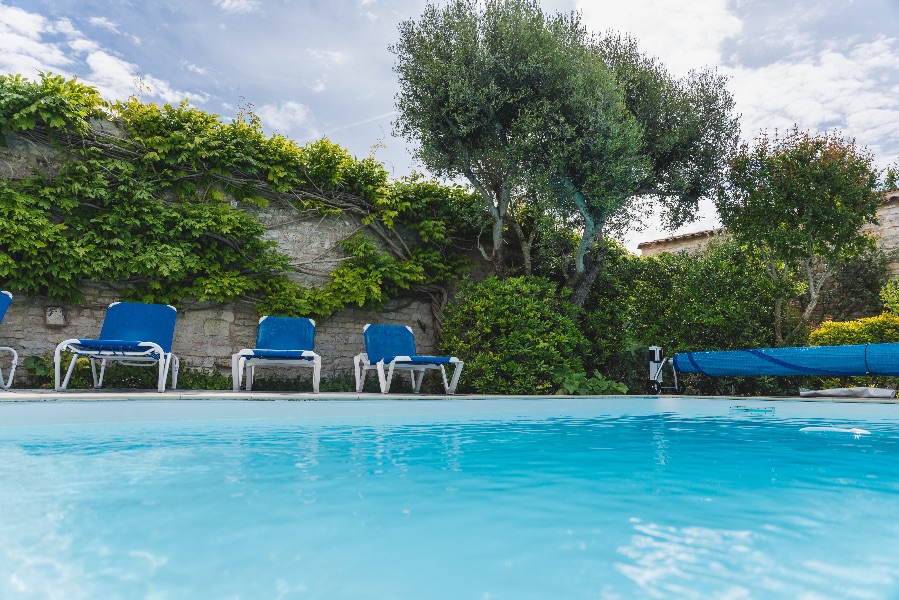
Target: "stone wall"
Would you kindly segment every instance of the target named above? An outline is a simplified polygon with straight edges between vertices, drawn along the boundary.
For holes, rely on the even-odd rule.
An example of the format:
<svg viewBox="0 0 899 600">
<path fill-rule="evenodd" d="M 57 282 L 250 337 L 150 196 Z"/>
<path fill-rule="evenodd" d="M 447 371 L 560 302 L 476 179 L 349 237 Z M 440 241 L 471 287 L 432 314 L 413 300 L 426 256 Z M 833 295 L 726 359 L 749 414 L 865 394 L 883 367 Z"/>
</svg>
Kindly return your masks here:
<svg viewBox="0 0 899 600">
<path fill-rule="evenodd" d="M 710 241 L 714 239 L 721 239 L 727 235 L 722 228 L 713 229 L 674 236 L 648 242 L 643 242 L 637 246 L 640 251 L 642 256 L 650 256 L 662 253 L 668 253 L 672 254 L 684 251 L 691 253 L 697 251 Z"/>
<path fill-rule="evenodd" d="M 14 300 L 0 328 L 0 344 L 15 347 L 21 357 L 51 355 L 59 341 L 72 338 L 92 338 L 98 336 L 108 304 L 121 300 L 121 294 L 112 287 L 88 283 L 82 290 L 87 300 L 81 305 L 65 305 L 40 298 L 28 298 L 12 289 Z M 336 243 L 362 228 L 358 222 L 342 216 L 323 216 L 317 213 L 303 213 L 287 202 L 262 208 L 249 208 L 266 227 L 265 239 L 276 241 L 280 252 L 288 255 L 297 272 L 294 278 L 303 285 L 314 286 L 322 285 L 343 257 Z M 238 350 L 254 347 L 258 315 L 253 305 L 184 303 L 179 306 L 173 349 L 184 365 L 230 373 L 230 355 Z M 418 351 L 423 354 L 436 353 L 435 325 L 429 301 L 400 300 L 388 305 L 384 311 L 376 313 L 360 310 L 344 310 L 316 324 L 316 350 L 322 357 L 322 375 L 326 377 L 352 373 L 352 357 L 364 350 L 362 327 L 367 323 L 407 324 L 414 329 Z M 7 134 L 7 148 L 0 147 L 0 176 L 14 179 L 29 176 L 34 168 L 47 174 L 57 168 L 60 159 L 52 148 Z"/>
<path fill-rule="evenodd" d="M 885 192 L 883 201 L 877 212 L 878 224 L 866 227 L 864 230 L 876 237 L 882 250 L 895 253 L 890 266 L 893 277 L 899 276 L 899 191 Z M 643 256 L 649 256 L 660 253 L 695 252 L 711 240 L 726 237 L 727 233 L 722 227 L 703 231 L 664 238 L 639 244 L 638 248 Z"/>
<path fill-rule="evenodd" d="M 899 191 L 892 191 L 885 194 L 884 201 L 877 212 L 879 224 L 865 229 L 877 238 L 879 246 L 886 252 L 892 252 L 893 254 L 890 264 L 891 273 L 893 278 L 899 276 Z"/>
<path fill-rule="evenodd" d="M 120 299 L 114 290 L 96 285 L 84 286 L 86 302 L 78 305 L 63 305 L 43 299 L 15 295 L 0 330 L 2 344 L 14 347 L 22 357 L 51 355 L 59 342 L 72 338 L 95 338 L 99 333 L 106 308 L 110 303 Z M 179 308 L 172 351 L 189 367 L 214 369 L 224 374 L 230 373 L 230 356 L 237 350 L 254 347 L 258 315 L 251 305 L 186 303 Z M 360 310 L 344 310 L 329 318 L 318 321 L 316 331 L 316 350 L 322 357 L 322 375 L 328 377 L 351 374 L 352 358 L 364 349 L 362 329 L 366 322 L 408 325 L 413 328 L 419 352 L 431 354 L 436 351 L 435 330 L 429 302 L 407 300 L 395 302 L 384 311 L 377 313 Z"/>
</svg>

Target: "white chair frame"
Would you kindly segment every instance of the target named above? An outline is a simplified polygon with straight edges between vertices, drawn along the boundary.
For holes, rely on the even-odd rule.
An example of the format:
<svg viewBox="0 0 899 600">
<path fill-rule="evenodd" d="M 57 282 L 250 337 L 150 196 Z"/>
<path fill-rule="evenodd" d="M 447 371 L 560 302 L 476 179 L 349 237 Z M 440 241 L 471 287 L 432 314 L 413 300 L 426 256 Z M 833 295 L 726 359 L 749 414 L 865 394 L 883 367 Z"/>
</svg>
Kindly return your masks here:
<svg viewBox="0 0 899 600">
<path fill-rule="evenodd" d="M 313 368 L 312 379 L 314 393 L 319 393 L 319 387 L 321 371 L 321 356 L 310 350 L 303 351 L 303 357 L 310 359 L 285 359 L 258 357 L 253 357 L 253 349 L 244 349 L 232 355 L 232 371 L 233 391 L 239 391 L 244 379 L 244 373 L 246 373 L 246 390 L 251 392 L 255 373 L 255 366 L 285 366 Z"/>
<path fill-rule="evenodd" d="M 172 390 L 176 390 L 180 362 L 176 355 L 171 352 L 166 353 L 158 344 L 151 342 L 139 342 L 140 346 L 147 349 L 142 351 L 113 351 L 105 350 L 87 353 L 76 348 L 80 343 L 80 339 L 71 339 L 61 342 L 56 348 L 54 357 L 55 375 L 55 391 L 62 391 L 67 388 L 77 360 L 81 356 L 87 357 L 90 361 L 94 389 L 102 386 L 107 361 L 115 361 L 127 366 L 153 367 L 158 366 L 159 371 L 157 383 L 157 390 L 161 393 L 165 391 L 165 386 L 169 370 L 172 372 Z M 61 382 L 61 363 L 63 351 L 71 351 L 73 355 L 64 379 Z M 96 361 L 100 361 L 100 371 L 98 376 L 96 365 Z M 159 357 L 154 358 L 153 354 Z"/>
<path fill-rule="evenodd" d="M 391 386 L 394 371 L 409 371 L 413 393 L 419 393 L 424 375 L 427 370 L 440 370 L 446 394 L 454 394 L 463 367 L 465 362 L 453 357 L 449 360 L 449 364 L 455 364 L 452 380 L 448 381 L 445 368 L 445 363 L 427 364 L 402 362 L 411 360 L 410 356 L 397 356 L 390 363 L 386 363 L 382 360 L 375 363 L 370 362 L 367 353 L 361 353 L 354 358 L 356 386 L 357 394 L 362 392 L 368 371 L 375 370 L 378 374 L 381 393 L 387 394 Z"/>
<path fill-rule="evenodd" d="M 14 375 L 18 362 L 18 354 L 12 347 L 0 347 L 0 351 L 2 351 L 10 353 L 12 357 L 10 371 L 7 379 L 3 380 L 2 369 L 0 369 L 0 388 L 5 390 L 11 387 Z"/>
</svg>

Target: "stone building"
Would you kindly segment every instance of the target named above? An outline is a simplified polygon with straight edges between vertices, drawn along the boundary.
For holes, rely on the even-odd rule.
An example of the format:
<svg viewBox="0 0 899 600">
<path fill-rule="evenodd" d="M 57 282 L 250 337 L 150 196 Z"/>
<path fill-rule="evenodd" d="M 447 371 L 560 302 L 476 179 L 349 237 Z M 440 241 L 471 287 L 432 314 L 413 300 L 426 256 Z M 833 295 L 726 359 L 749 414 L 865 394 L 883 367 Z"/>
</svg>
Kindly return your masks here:
<svg viewBox="0 0 899 600">
<path fill-rule="evenodd" d="M 899 190 L 885 192 L 882 203 L 877 212 L 878 224 L 865 227 L 869 233 L 876 237 L 882 250 L 895 253 L 890 268 L 893 276 L 899 276 L 899 252 L 895 252 L 899 247 Z M 638 248 L 643 256 L 650 256 L 661 253 L 674 253 L 683 251 L 694 252 L 712 240 L 726 238 L 728 232 L 723 228 L 716 228 L 702 231 L 667 237 L 639 244 Z"/>
</svg>

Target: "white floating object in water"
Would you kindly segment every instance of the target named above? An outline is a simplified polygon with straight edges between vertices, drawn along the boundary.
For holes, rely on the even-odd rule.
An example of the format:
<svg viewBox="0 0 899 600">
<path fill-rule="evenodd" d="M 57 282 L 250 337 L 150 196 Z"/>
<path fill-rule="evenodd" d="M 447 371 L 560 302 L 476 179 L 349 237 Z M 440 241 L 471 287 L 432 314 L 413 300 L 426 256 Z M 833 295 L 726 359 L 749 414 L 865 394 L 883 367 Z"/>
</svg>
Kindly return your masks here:
<svg viewBox="0 0 899 600">
<path fill-rule="evenodd" d="M 858 428 L 832 427 L 805 427 L 800 429 L 800 432 L 827 432 L 850 433 L 855 435 L 870 434 L 870 431 Z"/>
</svg>

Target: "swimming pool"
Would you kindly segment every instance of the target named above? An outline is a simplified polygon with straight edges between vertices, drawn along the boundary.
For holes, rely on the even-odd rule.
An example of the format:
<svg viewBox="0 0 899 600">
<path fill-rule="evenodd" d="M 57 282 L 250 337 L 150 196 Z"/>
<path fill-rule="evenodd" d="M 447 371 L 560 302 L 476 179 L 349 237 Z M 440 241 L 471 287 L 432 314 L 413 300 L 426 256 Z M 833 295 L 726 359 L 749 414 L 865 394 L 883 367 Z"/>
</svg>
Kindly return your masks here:
<svg viewBox="0 0 899 600">
<path fill-rule="evenodd" d="M 899 593 L 899 518 L 899 405 L 640 398 L 634 399 L 266 402 L 164 401 L 0 403 L 0 598 L 364 598 L 511 599 L 538 598 L 895 598 Z"/>
</svg>

